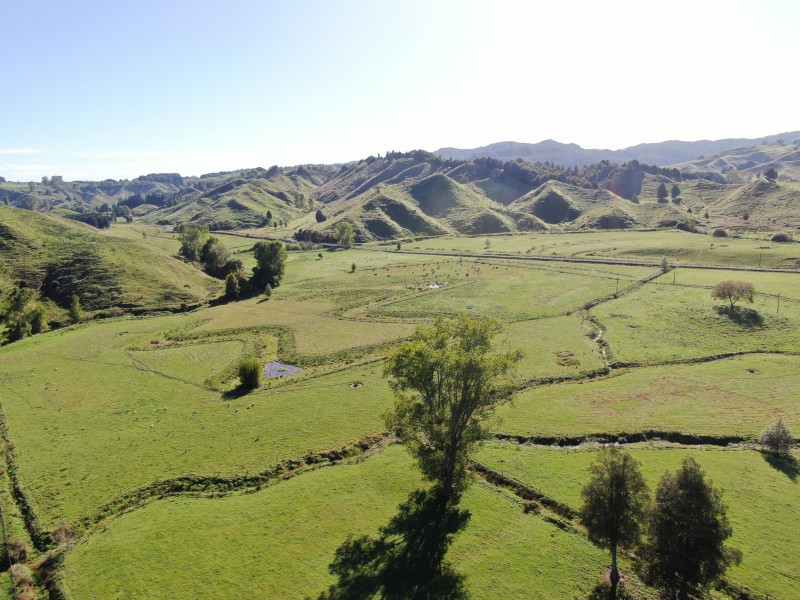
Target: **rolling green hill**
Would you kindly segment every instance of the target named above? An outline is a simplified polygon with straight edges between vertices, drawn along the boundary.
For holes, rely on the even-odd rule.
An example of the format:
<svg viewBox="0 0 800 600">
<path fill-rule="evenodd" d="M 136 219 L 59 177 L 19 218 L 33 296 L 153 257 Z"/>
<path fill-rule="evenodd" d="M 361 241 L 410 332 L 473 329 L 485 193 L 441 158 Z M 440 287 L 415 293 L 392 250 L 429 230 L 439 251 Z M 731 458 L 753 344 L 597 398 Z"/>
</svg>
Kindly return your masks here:
<svg viewBox="0 0 800 600">
<path fill-rule="evenodd" d="M 97 235 L 92 227 L 70 220 L 4 206 L 0 206 L 0 286 L 23 285 L 36 289 L 55 307 L 67 308 L 72 294 L 78 294 L 85 309 L 96 310 L 117 306 L 124 308 L 147 307 L 176 307 L 183 303 L 190 304 L 200 302 L 220 289 L 222 283 L 205 275 L 198 269 L 174 257 L 168 252 L 143 240 L 127 240 Z"/>
</svg>

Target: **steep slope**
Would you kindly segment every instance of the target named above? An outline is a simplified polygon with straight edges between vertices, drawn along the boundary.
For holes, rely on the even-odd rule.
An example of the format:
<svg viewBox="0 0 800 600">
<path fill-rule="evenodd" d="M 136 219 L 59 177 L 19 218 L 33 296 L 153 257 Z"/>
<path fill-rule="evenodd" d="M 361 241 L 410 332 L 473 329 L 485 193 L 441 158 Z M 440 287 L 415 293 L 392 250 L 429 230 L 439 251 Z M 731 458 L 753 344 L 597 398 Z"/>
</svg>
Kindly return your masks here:
<svg viewBox="0 0 800 600">
<path fill-rule="evenodd" d="M 668 226 L 687 218 L 687 209 L 670 203 L 660 204 L 653 202 L 636 203 L 623 198 L 606 189 L 586 189 L 555 181 L 551 181 L 544 184 L 532 192 L 512 203 L 508 208 L 514 215 L 516 221 L 522 229 L 543 229 L 549 226 L 557 226 L 562 228 L 599 229 L 624 229 L 636 227 L 649 227 Z"/>
<path fill-rule="evenodd" d="M 800 186 L 778 182 L 770 182 L 762 179 L 751 183 L 735 187 L 732 191 L 708 206 L 707 210 L 712 217 L 719 217 L 729 220 L 731 224 L 741 226 L 774 228 L 778 226 L 795 227 L 800 225 Z"/>
<path fill-rule="evenodd" d="M 125 308 L 178 306 L 182 303 L 196 303 L 219 291 L 221 283 L 157 247 L 148 246 L 144 241 L 123 240 L 95 234 L 90 226 L 68 220 L 0 205 L 0 286 L 23 285 L 39 290 L 43 296 L 63 308 L 68 306 L 72 295 L 77 293 L 86 309 L 99 309 L 117 306 Z"/>
<path fill-rule="evenodd" d="M 800 139 L 781 139 L 780 141 L 746 148 L 740 148 L 717 154 L 710 157 L 673 165 L 682 171 L 689 172 L 707 172 L 712 171 L 725 175 L 727 180 L 733 183 L 746 183 L 771 168 L 777 169 L 779 180 L 800 181 Z"/>
</svg>

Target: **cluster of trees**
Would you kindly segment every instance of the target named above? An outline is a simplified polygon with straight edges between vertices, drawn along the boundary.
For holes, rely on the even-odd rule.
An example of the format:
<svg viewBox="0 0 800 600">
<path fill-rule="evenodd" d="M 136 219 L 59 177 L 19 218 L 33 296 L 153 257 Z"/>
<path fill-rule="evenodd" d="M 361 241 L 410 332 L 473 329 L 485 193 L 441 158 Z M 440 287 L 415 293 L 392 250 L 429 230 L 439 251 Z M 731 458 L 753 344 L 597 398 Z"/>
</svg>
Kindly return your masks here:
<svg viewBox="0 0 800 600">
<path fill-rule="evenodd" d="M 137 193 L 117 202 L 119 206 L 126 206 L 131 209 L 133 209 L 144 204 L 154 205 L 159 207 L 174 206 L 177 202 L 176 196 L 172 194 L 166 194 L 158 192 L 154 192 L 146 195 Z"/>
<path fill-rule="evenodd" d="M 0 322 L 5 328 L 4 339 L 0 337 L 0 343 L 9 343 L 43 331 L 46 327 L 44 306 L 37 301 L 35 291 L 29 288 L 21 287 L 14 287 L 6 293 L 0 292 Z"/>
<path fill-rule="evenodd" d="M 256 244 L 253 248 L 257 264 L 253 269 L 253 274 L 249 279 L 244 275 L 242 262 L 234 257 L 231 251 L 216 237 L 210 235 L 208 226 L 193 227 L 183 224 L 176 229 L 181 245 L 179 254 L 188 260 L 201 263 L 205 272 L 214 277 L 226 280 L 226 297 L 233 298 L 248 292 L 265 293 L 269 296 L 273 288 L 278 287 L 284 274 L 287 254 L 283 241 L 264 241 Z"/>
<path fill-rule="evenodd" d="M 181 245 L 179 254 L 190 261 L 201 263 L 206 273 L 217 278 L 224 279 L 230 274 L 242 271 L 243 266 L 241 261 L 234 258 L 230 250 L 216 237 L 210 236 L 208 226 L 194 227 L 182 224 L 176 229 Z"/>
<path fill-rule="evenodd" d="M 668 192 L 666 184 L 663 182 L 658 185 L 656 194 L 658 203 L 667 203 L 668 196 L 671 196 L 673 203 L 678 204 L 680 203 L 680 198 L 681 190 L 677 184 L 673 184 L 671 190 Z"/>
<path fill-rule="evenodd" d="M 112 220 L 108 215 L 100 212 L 91 212 L 87 213 L 70 215 L 66 215 L 67 218 L 88 224 L 99 229 L 105 229 L 110 227 Z"/>
<path fill-rule="evenodd" d="M 644 580 L 662 590 L 667 598 L 685 600 L 694 597 L 725 572 L 726 568 L 742 559 L 739 552 L 724 545 L 732 533 L 720 492 L 707 480 L 702 470 L 693 458 L 687 457 L 675 473 L 665 473 L 657 486 L 654 501 L 650 502 L 648 488 L 639 469 L 640 464 L 627 453 L 616 448 L 603 449 L 596 463 L 590 467 L 592 478 L 582 490 L 583 503 L 580 514 L 592 542 L 610 550 L 612 560 L 610 578 L 612 599 L 616 597 L 620 576 L 617 564 L 617 553 L 620 548 L 636 549 L 638 553 L 637 568 Z M 642 543 L 642 533 L 648 534 Z"/>
</svg>

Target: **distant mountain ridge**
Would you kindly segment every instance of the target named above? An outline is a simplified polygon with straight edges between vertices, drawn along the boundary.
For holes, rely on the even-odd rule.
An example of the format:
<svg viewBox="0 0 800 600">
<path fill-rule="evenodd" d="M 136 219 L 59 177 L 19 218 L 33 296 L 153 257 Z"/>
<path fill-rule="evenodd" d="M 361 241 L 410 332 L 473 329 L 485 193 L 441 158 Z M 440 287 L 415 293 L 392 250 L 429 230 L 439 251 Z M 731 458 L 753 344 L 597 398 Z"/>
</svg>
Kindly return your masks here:
<svg viewBox="0 0 800 600">
<path fill-rule="evenodd" d="M 535 143 L 523 143 L 510 141 L 500 142 L 477 148 L 463 149 L 448 147 L 437 150 L 433 153 L 446 159 L 465 160 L 487 157 L 503 160 L 513 160 L 519 158 L 528 162 L 548 162 L 570 167 L 580 167 L 606 160 L 619 163 L 635 160 L 648 164 L 663 166 L 694 161 L 702 157 L 714 155 L 736 149 L 750 147 L 765 143 L 771 144 L 783 139 L 788 144 L 800 139 L 800 131 L 793 131 L 756 138 L 730 138 L 718 140 L 708 140 L 690 141 L 670 140 L 657 143 L 644 143 L 618 150 L 602 149 L 585 149 L 575 143 L 563 143 L 550 139 Z"/>
</svg>

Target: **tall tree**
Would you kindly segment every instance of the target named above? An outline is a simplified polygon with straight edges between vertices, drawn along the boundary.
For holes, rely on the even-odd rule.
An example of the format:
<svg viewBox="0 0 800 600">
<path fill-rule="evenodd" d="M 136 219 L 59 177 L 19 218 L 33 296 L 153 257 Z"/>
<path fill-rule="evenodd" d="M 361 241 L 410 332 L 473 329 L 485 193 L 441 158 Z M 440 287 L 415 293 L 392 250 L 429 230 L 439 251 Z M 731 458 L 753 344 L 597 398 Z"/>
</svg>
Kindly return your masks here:
<svg viewBox="0 0 800 600">
<path fill-rule="evenodd" d="M 71 300 L 70 306 L 68 310 L 68 316 L 71 324 L 75 324 L 80 323 L 83 319 L 83 310 L 81 305 L 79 296 L 73 293 Z"/>
<path fill-rule="evenodd" d="M 687 457 L 680 468 L 674 474 L 665 473 L 657 486 L 655 501 L 648 517 L 648 540 L 641 552 L 643 575 L 646 581 L 661 588 L 671 600 L 686 600 L 703 591 L 710 583 L 723 574 L 729 565 L 740 561 L 741 555 L 738 551 L 725 546 L 725 541 L 733 534 L 720 493 L 705 476 L 703 471 L 693 458 Z"/>
<path fill-rule="evenodd" d="M 681 191 L 678 185 L 677 184 L 673 184 L 670 194 L 673 201 L 674 202 L 678 199 L 681 193 Z"/>
<path fill-rule="evenodd" d="M 466 485 L 469 454 L 488 433 L 483 421 L 490 414 L 495 400 L 505 390 L 499 380 L 510 371 L 521 356 L 520 352 L 493 353 L 492 339 L 501 326 L 495 321 L 474 319 L 462 316 L 449 322 L 439 317 L 432 325 L 419 327 L 410 341 L 402 345 L 387 358 L 384 371 L 396 396 L 395 404 L 386 417 L 388 427 L 397 433 L 415 457 L 424 477 L 433 483 L 438 495 L 445 501 L 456 500 Z"/>
<path fill-rule="evenodd" d="M 668 192 L 665 184 L 662 182 L 657 189 L 657 198 L 659 203 L 665 202 L 668 195 Z"/>
<path fill-rule="evenodd" d="M 255 247 L 255 257 L 258 264 L 253 269 L 253 274 L 250 280 L 251 285 L 255 290 L 262 291 L 268 286 L 272 288 L 278 287 L 285 270 L 285 264 L 287 257 L 287 253 L 283 242 L 275 240 L 276 241 L 265 241 L 258 243 Z"/>
<path fill-rule="evenodd" d="M 587 528 L 590 541 L 602 547 L 610 549 L 611 555 L 611 598 L 616 599 L 617 588 L 620 577 L 617 565 L 617 547 L 632 547 L 639 543 L 641 528 L 649 501 L 648 489 L 639 468 L 640 464 L 629 454 L 612 447 L 601 452 L 597 460 L 590 468 L 593 477 L 582 490 L 583 504 L 581 508 L 581 520 Z"/>
<path fill-rule="evenodd" d="M 769 180 L 770 181 L 774 181 L 778 178 L 778 173 L 776 169 L 774 168 L 769 168 L 764 174 L 765 178 Z"/>
</svg>

